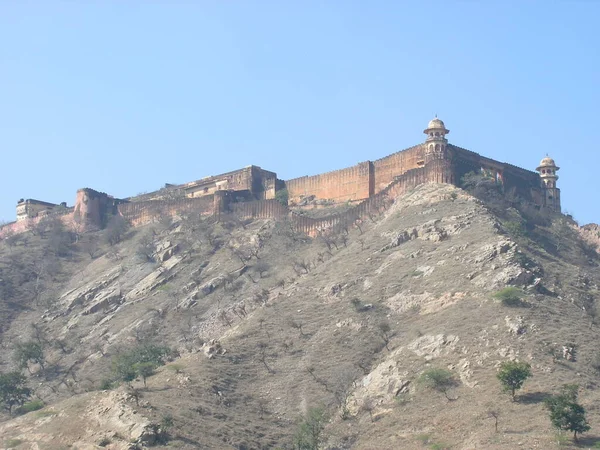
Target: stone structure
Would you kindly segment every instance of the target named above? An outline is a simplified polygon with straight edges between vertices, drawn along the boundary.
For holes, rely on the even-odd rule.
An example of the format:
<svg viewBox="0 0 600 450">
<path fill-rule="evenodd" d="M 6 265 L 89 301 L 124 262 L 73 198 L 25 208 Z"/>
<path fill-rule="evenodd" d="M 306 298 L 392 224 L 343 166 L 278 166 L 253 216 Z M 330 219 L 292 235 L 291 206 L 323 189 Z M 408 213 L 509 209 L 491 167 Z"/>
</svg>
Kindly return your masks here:
<svg viewBox="0 0 600 450">
<path fill-rule="evenodd" d="M 20 199 L 17 204 L 16 211 L 16 220 L 19 221 L 30 219 L 43 216 L 48 214 L 59 205 L 51 203 L 41 201 L 33 199 Z M 60 207 L 61 206 L 66 207 L 66 203 L 61 203 Z"/>
<path fill-rule="evenodd" d="M 276 173 L 267 171 L 257 166 L 252 165 L 239 170 L 215 176 L 208 177 L 179 186 L 180 189 L 184 192 L 186 197 L 201 197 L 213 194 L 218 191 L 230 191 L 234 192 L 239 196 L 247 200 L 254 199 L 263 200 L 275 198 L 275 193 L 277 177 Z"/>
<path fill-rule="evenodd" d="M 447 136 L 449 131 L 437 116 L 428 125 L 424 132 L 426 136 L 425 142 L 374 161 L 364 161 L 355 166 L 318 175 L 301 177 L 285 181 L 277 179 L 276 173 L 253 166 L 180 185 L 167 185 L 161 190 L 139 196 L 121 200 L 87 188 L 78 191 L 75 206 L 62 218 L 84 226 L 103 227 L 111 215 L 119 214 L 134 225 L 147 223 L 166 215 L 195 213 L 218 216 L 226 212 L 236 214 L 241 217 L 270 218 L 289 217 L 299 230 L 312 234 L 336 227 L 343 226 L 382 207 L 393 198 L 420 184 L 432 182 L 458 185 L 462 177 L 469 172 L 482 173 L 503 185 L 504 191 L 540 207 L 560 212 L 560 192 L 556 184 L 558 167 L 550 157 L 544 158 L 535 172 L 497 161 L 448 143 Z M 342 214 L 316 219 L 300 215 L 275 200 L 278 190 L 287 189 L 288 204 L 292 207 L 313 207 L 321 203 L 329 205 L 348 203 L 354 206 Z M 57 205 L 33 200 L 21 200 L 17 207 L 17 221 L 35 220 L 36 216 L 50 213 Z M 8 224 L 5 229 L 20 230 L 26 227 Z"/>
<path fill-rule="evenodd" d="M 554 210 L 559 211 L 561 210 L 560 197 L 560 189 L 557 188 L 557 181 L 559 177 L 556 173 L 559 169 L 552 158 L 547 156 L 542 159 L 536 170 L 540 173 L 540 176 L 544 193 L 544 204 Z"/>
</svg>

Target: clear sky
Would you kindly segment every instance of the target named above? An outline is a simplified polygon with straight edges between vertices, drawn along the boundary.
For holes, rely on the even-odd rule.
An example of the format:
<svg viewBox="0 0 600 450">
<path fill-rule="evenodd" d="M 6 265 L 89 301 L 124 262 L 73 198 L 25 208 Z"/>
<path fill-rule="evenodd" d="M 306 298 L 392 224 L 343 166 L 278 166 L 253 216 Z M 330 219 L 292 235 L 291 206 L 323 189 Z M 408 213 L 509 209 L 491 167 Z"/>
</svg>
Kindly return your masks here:
<svg viewBox="0 0 600 450">
<path fill-rule="evenodd" d="M 160 188 L 165 182 L 180 183 L 254 164 L 275 172 L 283 179 L 338 169 L 363 161 L 376 159 L 423 141 L 425 124 L 437 113 L 451 131 L 449 142 L 499 160 L 533 170 L 547 152 L 560 167 L 563 208 L 582 223 L 600 222 L 598 194 L 600 101 L 600 1 L 512 1 L 290 1 L 166 1 L 32 1 L 0 0 L 0 219 L 15 220 L 15 204 L 20 197 L 73 204 L 77 188 L 90 187 L 121 198 Z"/>
</svg>

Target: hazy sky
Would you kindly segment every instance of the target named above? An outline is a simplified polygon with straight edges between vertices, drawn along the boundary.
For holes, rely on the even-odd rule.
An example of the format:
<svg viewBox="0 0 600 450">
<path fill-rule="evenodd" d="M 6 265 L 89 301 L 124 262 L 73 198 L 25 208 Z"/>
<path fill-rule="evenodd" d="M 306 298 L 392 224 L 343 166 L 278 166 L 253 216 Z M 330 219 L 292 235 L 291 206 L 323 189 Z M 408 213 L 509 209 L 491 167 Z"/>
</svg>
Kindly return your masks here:
<svg viewBox="0 0 600 450">
<path fill-rule="evenodd" d="M 582 223 L 600 222 L 598 194 L 600 101 L 600 1 L 463 1 L 269 1 L 32 1 L 0 0 L 0 219 L 14 220 L 16 202 L 20 197 L 73 204 L 77 188 L 90 187 L 120 198 L 159 188 L 166 183 L 185 182 L 252 164 L 274 171 L 283 179 L 338 169 L 363 161 L 376 159 L 423 141 L 425 124 L 437 113 L 450 130 L 450 143 L 532 170 L 547 152 L 559 164 L 563 207 Z"/>
</svg>

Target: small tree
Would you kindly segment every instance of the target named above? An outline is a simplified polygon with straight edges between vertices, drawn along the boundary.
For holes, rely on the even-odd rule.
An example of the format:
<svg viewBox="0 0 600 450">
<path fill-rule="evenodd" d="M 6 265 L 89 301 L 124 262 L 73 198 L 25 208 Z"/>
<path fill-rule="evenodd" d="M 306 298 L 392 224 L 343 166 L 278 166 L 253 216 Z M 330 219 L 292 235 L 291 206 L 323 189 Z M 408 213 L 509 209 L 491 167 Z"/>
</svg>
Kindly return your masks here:
<svg viewBox="0 0 600 450">
<path fill-rule="evenodd" d="M 524 362 L 510 361 L 506 361 L 501 364 L 497 377 L 502 384 L 503 390 L 511 393 L 511 396 L 514 402 L 516 390 L 519 390 L 527 379 L 532 376 L 530 364 Z"/>
<path fill-rule="evenodd" d="M 147 386 L 147 378 L 155 374 L 157 366 L 155 362 L 143 362 L 141 363 L 137 363 L 133 365 L 133 368 L 138 375 L 142 378 L 145 389 Z"/>
<path fill-rule="evenodd" d="M 418 383 L 428 388 L 444 394 L 447 400 L 456 400 L 456 398 L 450 398 L 448 394 L 449 390 L 458 386 L 459 384 L 452 373 L 448 370 L 439 368 L 432 368 L 422 373 L 419 378 Z"/>
<path fill-rule="evenodd" d="M 0 374 L 0 402 L 10 415 L 14 406 L 21 406 L 31 397 L 31 390 L 25 385 L 26 379 L 20 372 L 10 372 L 6 374 Z"/>
<path fill-rule="evenodd" d="M 574 433 L 573 437 L 576 443 L 578 440 L 577 434 L 585 432 L 589 430 L 590 426 L 585 416 L 585 409 L 581 405 L 577 403 L 578 389 L 578 385 L 564 385 L 560 394 L 551 397 L 545 401 L 545 405 L 549 409 L 551 424 L 560 431 L 569 431 Z"/>
<path fill-rule="evenodd" d="M 123 217 L 119 215 L 114 215 L 109 221 L 104 232 L 104 238 L 109 245 L 114 246 L 121 241 L 128 228 L 128 224 Z"/>
<path fill-rule="evenodd" d="M 319 407 L 317 408 L 311 408 L 302 419 L 294 436 L 293 440 L 294 450 L 317 450 L 322 442 L 322 434 L 327 421 L 327 417 L 324 408 Z"/>
<path fill-rule="evenodd" d="M 14 357 L 15 361 L 21 369 L 27 368 L 30 373 L 29 362 L 31 361 L 40 365 L 41 369 L 45 369 L 44 365 L 45 359 L 42 345 L 38 342 L 33 341 L 29 341 L 24 343 L 18 343 L 15 348 Z"/>
<path fill-rule="evenodd" d="M 394 334 L 392 330 L 391 326 L 388 321 L 383 321 L 378 324 L 378 330 L 381 337 L 384 342 L 385 347 L 389 352 L 390 350 L 389 345 L 390 341 Z"/>
</svg>

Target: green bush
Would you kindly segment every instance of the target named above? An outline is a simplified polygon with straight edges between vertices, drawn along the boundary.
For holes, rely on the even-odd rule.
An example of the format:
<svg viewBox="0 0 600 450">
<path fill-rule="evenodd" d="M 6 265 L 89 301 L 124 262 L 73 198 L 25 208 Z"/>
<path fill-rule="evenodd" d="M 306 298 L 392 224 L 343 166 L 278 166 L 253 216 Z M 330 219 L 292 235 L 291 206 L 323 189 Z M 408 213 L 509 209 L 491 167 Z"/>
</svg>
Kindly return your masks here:
<svg viewBox="0 0 600 450">
<path fill-rule="evenodd" d="M 10 439 L 6 441 L 5 442 L 5 447 L 8 449 L 15 448 L 19 446 L 21 444 L 26 442 L 20 439 Z"/>
<path fill-rule="evenodd" d="M 275 197 L 276 200 L 283 205 L 286 206 L 288 205 L 289 197 L 288 190 L 286 189 L 281 189 L 276 192 Z"/>
<path fill-rule="evenodd" d="M 19 406 L 18 412 L 22 414 L 25 414 L 29 412 L 36 411 L 42 409 L 45 405 L 43 401 L 39 399 L 38 399 L 28 402 L 24 403 L 20 408 Z"/>
<path fill-rule="evenodd" d="M 517 239 L 523 238 L 527 236 L 527 230 L 521 222 L 513 221 L 508 221 L 503 224 L 507 232 L 512 238 Z"/>
<path fill-rule="evenodd" d="M 100 390 L 112 390 L 115 386 L 115 384 L 113 380 L 109 379 L 103 379 L 100 384 L 99 389 Z"/>
<path fill-rule="evenodd" d="M 524 306 L 524 302 L 522 300 L 523 295 L 523 291 L 518 288 L 513 286 L 509 286 L 500 290 L 493 294 L 493 298 L 497 299 L 505 306 L 515 307 Z"/>
<path fill-rule="evenodd" d="M 152 375 L 157 367 L 164 365 L 166 360 L 173 352 L 168 347 L 158 346 L 151 344 L 146 344 L 131 349 L 114 357 L 112 363 L 112 368 L 115 379 L 121 381 L 130 382 L 134 380 L 140 375 L 143 379 L 145 385 L 146 383 L 146 378 Z"/>
<path fill-rule="evenodd" d="M 317 408 L 311 408 L 299 424 L 293 439 L 294 450 L 318 450 L 320 445 L 322 442 L 322 434 L 328 419 L 324 409 L 321 407 Z"/>
</svg>

